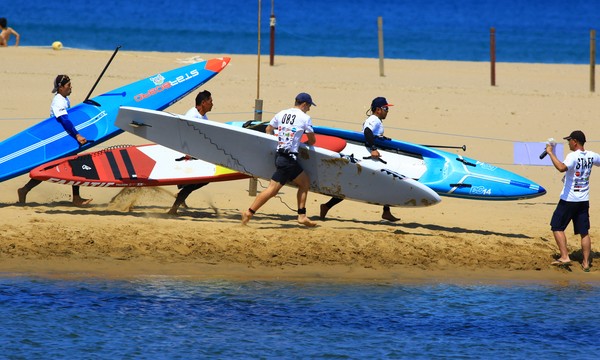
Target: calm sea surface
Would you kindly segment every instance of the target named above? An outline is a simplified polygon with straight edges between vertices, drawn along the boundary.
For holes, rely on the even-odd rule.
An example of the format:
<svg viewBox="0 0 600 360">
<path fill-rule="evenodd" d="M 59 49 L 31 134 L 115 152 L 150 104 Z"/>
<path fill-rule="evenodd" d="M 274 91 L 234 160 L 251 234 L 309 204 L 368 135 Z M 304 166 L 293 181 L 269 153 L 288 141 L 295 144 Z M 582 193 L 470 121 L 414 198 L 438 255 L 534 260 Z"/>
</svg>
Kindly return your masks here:
<svg viewBox="0 0 600 360">
<path fill-rule="evenodd" d="M 432 0 L 426 1 L 374 0 L 263 0 L 261 8 L 261 53 L 269 54 L 269 19 L 272 12 L 275 16 L 275 54 L 284 55 L 355 57 L 378 57 L 377 32 L 377 17 L 383 17 L 386 58 L 446 60 L 487 61 L 489 57 L 490 27 L 496 28 L 497 61 L 510 62 L 567 63 L 589 63 L 590 30 L 600 27 L 600 1 L 580 0 Z M 257 54 L 258 1 L 223 0 L 215 1 L 163 0 L 130 1 L 108 0 L 64 0 L 60 1 L 32 0 L 25 1 L 3 0 L 0 6 L 0 17 L 7 17 L 10 25 L 21 34 L 23 46 L 48 46 L 58 39 L 67 47 L 110 50 L 121 44 L 124 50 L 194 52 L 224 54 Z"/>
<path fill-rule="evenodd" d="M 600 350 L 600 287 L 599 283 L 472 285 L 430 284 L 419 285 L 198 281 L 151 277 L 132 281 L 100 280 L 62 280 L 0 275 L 0 359 L 85 359 L 298 358 L 365 359 L 388 358 L 497 358 L 522 359 L 595 358 Z M 290 1 L 275 0 L 276 30 L 276 55 L 359 57 L 377 57 L 377 16 L 383 16 L 386 58 L 483 61 L 489 60 L 489 28 L 495 26 L 498 62 L 585 63 L 589 62 L 589 30 L 600 26 L 600 1 L 562 0 L 482 0 L 378 1 L 366 0 Z M 107 0 L 27 1 L 4 0 L 0 5 L 0 14 L 22 35 L 22 46 L 47 46 L 59 39 L 66 47 L 109 50 L 121 44 L 124 50 L 197 52 L 223 54 L 255 54 L 257 50 L 257 1 L 222 0 L 218 1 L 148 0 L 143 2 Z M 262 1 L 262 54 L 269 53 L 269 19 L 272 1 Z"/>
<path fill-rule="evenodd" d="M 367 359 L 390 358 L 480 358 L 527 359 L 594 358 L 600 350 L 598 332 L 600 300 L 600 285 L 579 284 L 563 285 L 537 284 L 471 285 L 427 284 L 420 285 L 199 281 L 151 278 L 134 281 L 80 280 L 54 280 L 34 278 L 0 277 L 0 339 L 2 346 L 1 358 L 22 359 L 113 359 L 294 358 Z"/>
</svg>

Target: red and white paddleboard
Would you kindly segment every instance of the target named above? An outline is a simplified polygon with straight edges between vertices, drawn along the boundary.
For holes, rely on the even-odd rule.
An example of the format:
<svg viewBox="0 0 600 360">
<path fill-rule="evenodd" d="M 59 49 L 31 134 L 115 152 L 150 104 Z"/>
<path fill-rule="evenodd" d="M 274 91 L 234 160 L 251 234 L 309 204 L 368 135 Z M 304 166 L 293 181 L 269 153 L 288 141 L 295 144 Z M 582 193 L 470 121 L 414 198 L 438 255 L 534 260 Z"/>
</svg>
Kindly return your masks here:
<svg viewBox="0 0 600 360">
<path fill-rule="evenodd" d="M 39 180 L 68 185 L 74 185 L 96 187 L 131 187 L 177 185 L 234 180 L 248 178 L 249 175 L 201 160 L 163 146 L 155 144 L 116 146 L 95 152 L 76 155 L 56 160 L 40 166 L 30 171 L 30 177 Z M 347 145 L 344 139 L 323 135 L 316 135 L 317 141 L 316 145 L 334 151 L 339 151 Z"/>
</svg>

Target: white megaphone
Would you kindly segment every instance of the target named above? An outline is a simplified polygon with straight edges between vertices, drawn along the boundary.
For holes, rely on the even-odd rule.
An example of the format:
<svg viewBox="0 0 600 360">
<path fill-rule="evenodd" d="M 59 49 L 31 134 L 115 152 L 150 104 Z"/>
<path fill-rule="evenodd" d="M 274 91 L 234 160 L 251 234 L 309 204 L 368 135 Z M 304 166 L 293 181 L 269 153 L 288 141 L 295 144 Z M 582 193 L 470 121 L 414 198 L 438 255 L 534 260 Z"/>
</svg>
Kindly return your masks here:
<svg viewBox="0 0 600 360">
<path fill-rule="evenodd" d="M 554 145 L 556 144 L 553 138 L 549 138 L 547 142 L 545 143 L 548 145 Z M 539 158 L 542 159 L 547 155 L 547 151 L 545 150 L 540 154 Z"/>
</svg>

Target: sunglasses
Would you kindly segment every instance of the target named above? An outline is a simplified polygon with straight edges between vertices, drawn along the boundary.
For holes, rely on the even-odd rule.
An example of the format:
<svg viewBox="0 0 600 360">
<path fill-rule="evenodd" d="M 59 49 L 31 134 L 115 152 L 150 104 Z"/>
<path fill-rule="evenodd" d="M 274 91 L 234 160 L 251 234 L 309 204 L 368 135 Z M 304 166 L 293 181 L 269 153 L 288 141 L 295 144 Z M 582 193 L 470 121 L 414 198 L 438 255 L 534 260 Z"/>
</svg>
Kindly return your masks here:
<svg viewBox="0 0 600 360">
<path fill-rule="evenodd" d="M 385 106 L 383 107 L 381 107 L 379 108 L 386 112 L 390 111 L 389 110 L 389 107 Z"/>
</svg>

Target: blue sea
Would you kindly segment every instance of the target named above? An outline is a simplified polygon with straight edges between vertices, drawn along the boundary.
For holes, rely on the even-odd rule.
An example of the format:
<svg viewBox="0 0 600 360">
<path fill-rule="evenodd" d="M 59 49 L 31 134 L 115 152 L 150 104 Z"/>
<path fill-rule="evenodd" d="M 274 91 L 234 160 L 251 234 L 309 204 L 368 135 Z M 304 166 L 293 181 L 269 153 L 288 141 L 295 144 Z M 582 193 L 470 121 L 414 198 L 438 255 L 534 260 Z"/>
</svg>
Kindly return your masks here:
<svg viewBox="0 0 600 360">
<path fill-rule="evenodd" d="M 2 346 L 1 359 L 262 359 L 272 358 L 349 359 L 423 359 L 434 358 L 457 359 L 523 359 L 596 358 L 600 349 L 598 313 L 600 287 L 586 284 L 558 285 L 542 284 L 470 285 L 435 284 L 405 285 L 388 283 L 366 284 L 201 281 L 153 278 L 132 281 L 84 280 L 60 280 L 12 277 L 0 279 L 0 339 Z"/>
<path fill-rule="evenodd" d="M 341 359 L 420 358 L 476 359 L 481 358 L 527 359 L 596 358 L 600 350 L 600 284 L 596 282 L 480 284 L 319 283 L 206 281 L 175 278 L 147 277 L 132 280 L 62 279 L 0 274 L 0 359 L 226 359 L 291 358 Z M 511 62 L 584 64 L 589 62 L 590 30 L 600 26 L 600 1 L 578 0 L 432 0 L 428 1 L 354 0 L 262 1 L 261 14 L 261 54 L 269 55 L 269 18 L 273 9 L 275 16 L 275 55 L 358 57 L 378 58 L 377 17 L 382 16 L 386 58 L 473 61 L 489 61 L 490 28 L 496 28 L 496 61 Z M 0 5 L 0 13 L 21 36 L 21 46 L 49 46 L 57 39 L 70 48 L 111 50 L 120 44 L 124 50 L 231 54 L 256 54 L 258 50 L 258 2 L 237 0 L 203 1 L 168 0 L 124 1 L 111 0 L 25 1 L 4 0 Z"/>
<path fill-rule="evenodd" d="M 270 15 L 275 15 L 275 55 L 357 57 L 378 58 L 377 17 L 383 18 L 384 54 L 385 58 L 476 61 L 490 61 L 490 28 L 495 28 L 496 60 L 502 62 L 556 63 L 587 64 L 590 60 L 590 30 L 600 27 L 600 0 L 440 0 L 418 1 L 396 0 L 270 0 L 261 1 L 261 54 L 268 55 L 270 51 Z M 174 51 L 223 54 L 258 54 L 258 1 L 227 0 L 211 1 L 161 0 L 131 1 L 109 0 L 31 0 L 25 1 L 3 0 L 0 6 L 0 17 L 7 17 L 10 26 L 20 33 L 23 46 L 49 46 L 58 39 L 65 47 L 110 50 L 121 44 L 124 50 L 153 51 Z"/>
</svg>

